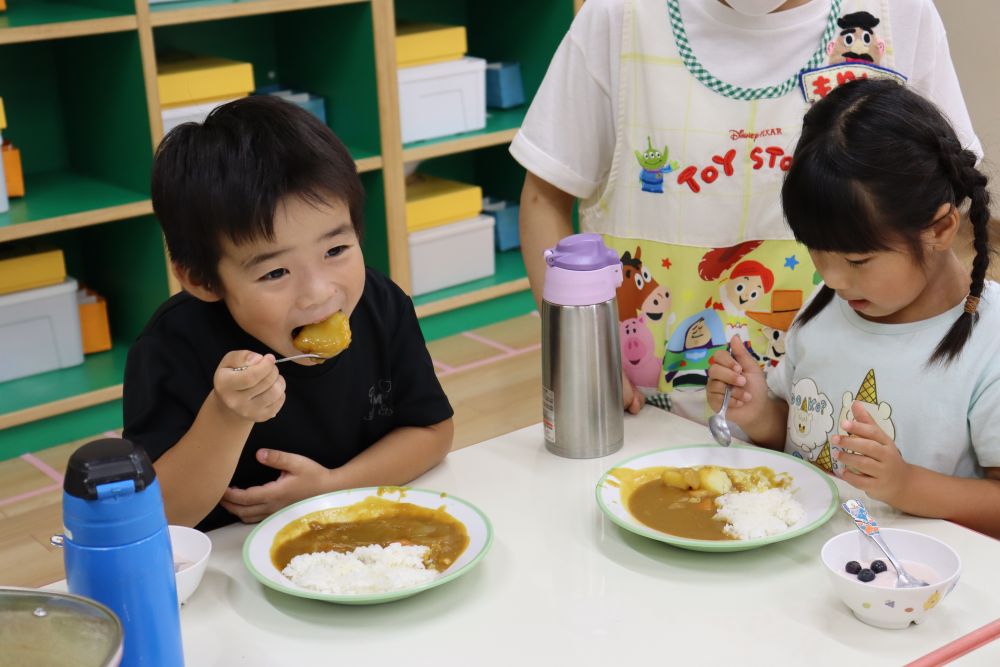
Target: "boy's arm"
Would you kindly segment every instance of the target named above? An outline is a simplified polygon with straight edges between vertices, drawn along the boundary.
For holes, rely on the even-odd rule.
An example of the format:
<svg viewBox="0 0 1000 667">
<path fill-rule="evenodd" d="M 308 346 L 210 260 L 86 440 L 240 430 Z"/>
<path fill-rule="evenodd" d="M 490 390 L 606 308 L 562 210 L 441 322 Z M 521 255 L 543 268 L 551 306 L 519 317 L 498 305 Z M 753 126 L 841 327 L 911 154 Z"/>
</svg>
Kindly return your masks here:
<svg viewBox="0 0 1000 667">
<path fill-rule="evenodd" d="M 262 355 L 244 350 L 229 353 L 224 356 L 213 377 L 213 386 L 188 431 L 155 462 L 154 468 L 159 479 L 168 523 L 193 527 L 208 515 L 223 496 L 236 468 L 242 450 L 254 424 L 273 418 L 284 404 L 285 381 L 278 372 L 273 355 Z"/>
<path fill-rule="evenodd" d="M 257 460 L 261 463 L 281 471 L 279 478 L 266 484 L 246 489 L 231 488 L 225 491 L 221 503 L 225 509 L 247 523 L 259 521 L 294 502 L 323 493 L 344 489 L 371 486 L 406 484 L 439 463 L 450 451 L 453 435 L 453 422 L 451 418 L 426 427 L 404 426 L 394 429 L 341 467 L 329 469 L 304 456 L 276 450 L 259 450 Z"/>
<path fill-rule="evenodd" d="M 254 422 L 240 417 L 228 409 L 213 391 L 209 395 L 188 432 L 155 462 L 154 467 L 160 483 L 168 524 L 194 526 L 208 515 L 223 496 L 229 483 Z"/>
</svg>

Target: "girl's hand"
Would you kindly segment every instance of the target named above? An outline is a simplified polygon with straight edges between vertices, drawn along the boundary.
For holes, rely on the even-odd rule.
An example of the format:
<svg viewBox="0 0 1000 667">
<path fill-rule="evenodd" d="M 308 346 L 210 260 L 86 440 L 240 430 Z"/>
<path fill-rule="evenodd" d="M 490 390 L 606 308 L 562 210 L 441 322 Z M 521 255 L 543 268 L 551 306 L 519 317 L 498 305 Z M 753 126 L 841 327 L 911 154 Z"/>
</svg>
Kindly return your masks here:
<svg viewBox="0 0 1000 667">
<path fill-rule="evenodd" d="M 265 356 L 245 350 L 228 352 L 223 358 L 215 372 L 213 381 L 214 391 L 228 409 L 238 417 L 255 422 L 267 421 L 277 415 L 285 400 L 285 380 L 280 376 L 273 355 L 269 354 Z"/>
<path fill-rule="evenodd" d="M 706 389 L 706 396 L 710 407 L 716 412 L 720 409 L 725 388 L 728 384 L 732 389 L 727 418 L 742 427 L 760 418 L 768 407 L 767 385 L 763 371 L 750 354 L 738 336 L 734 336 L 729 344 L 733 354 L 724 350 L 719 350 L 714 353 L 708 373 L 709 380 Z"/>
<path fill-rule="evenodd" d="M 904 460 L 894 442 L 877 424 L 861 402 L 855 401 L 852 406 L 854 421 L 844 420 L 841 425 L 849 436 L 833 435 L 830 443 L 840 449 L 833 454 L 845 467 L 843 479 L 875 499 L 896 506 L 908 487 L 913 467 Z M 852 450 L 854 454 L 843 450 Z"/>
<path fill-rule="evenodd" d="M 230 488 L 225 492 L 220 502 L 221 506 L 245 523 L 259 522 L 271 514 L 293 503 L 332 490 L 331 470 L 304 456 L 282 451 L 261 449 L 257 451 L 256 459 L 262 464 L 281 471 L 280 476 L 275 480 L 262 485 L 246 489 Z"/>
</svg>

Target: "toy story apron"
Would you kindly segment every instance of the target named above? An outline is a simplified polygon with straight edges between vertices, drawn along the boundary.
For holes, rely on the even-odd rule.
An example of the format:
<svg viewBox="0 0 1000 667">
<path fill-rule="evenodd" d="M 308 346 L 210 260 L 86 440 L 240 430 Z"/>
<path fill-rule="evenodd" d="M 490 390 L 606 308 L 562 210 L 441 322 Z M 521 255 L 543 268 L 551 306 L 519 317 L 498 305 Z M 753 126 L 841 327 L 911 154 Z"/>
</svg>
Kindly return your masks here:
<svg viewBox="0 0 1000 667">
<path fill-rule="evenodd" d="M 606 188 L 581 206 L 581 228 L 602 233 L 622 259 L 624 280 L 617 293 L 623 364 L 628 378 L 646 394 L 648 401 L 704 423 L 709 413 L 704 394 L 710 357 L 737 332 L 765 370 L 777 364 L 784 352 L 784 337 L 800 305 L 813 293 L 819 281 L 805 249 L 794 241 L 781 213 L 780 190 L 808 105 L 842 82 L 870 74 L 892 76 L 887 4 L 877 0 L 834 0 L 817 52 L 797 75 L 764 89 L 739 88 L 716 79 L 700 65 L 687 40 L 678 0 L 657 1 L 634 0 L 625 4 L 616 146 Z"/>
</svg>

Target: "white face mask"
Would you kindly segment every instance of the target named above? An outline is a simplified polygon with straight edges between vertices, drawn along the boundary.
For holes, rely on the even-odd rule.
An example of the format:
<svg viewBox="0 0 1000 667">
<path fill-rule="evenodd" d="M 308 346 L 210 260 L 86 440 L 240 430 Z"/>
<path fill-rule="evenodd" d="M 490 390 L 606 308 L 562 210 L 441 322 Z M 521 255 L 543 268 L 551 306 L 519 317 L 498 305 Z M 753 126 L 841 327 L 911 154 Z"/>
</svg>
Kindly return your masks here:
<svg viewBox="0 0 1000 667">
<path fill-rule="evenodd" d="M 742 14 L 750 16 L 762 16 L 772 12 L 783 4 L 787 0 L 725 0 L 728 5 L 735 11 Z"/>
</svg>

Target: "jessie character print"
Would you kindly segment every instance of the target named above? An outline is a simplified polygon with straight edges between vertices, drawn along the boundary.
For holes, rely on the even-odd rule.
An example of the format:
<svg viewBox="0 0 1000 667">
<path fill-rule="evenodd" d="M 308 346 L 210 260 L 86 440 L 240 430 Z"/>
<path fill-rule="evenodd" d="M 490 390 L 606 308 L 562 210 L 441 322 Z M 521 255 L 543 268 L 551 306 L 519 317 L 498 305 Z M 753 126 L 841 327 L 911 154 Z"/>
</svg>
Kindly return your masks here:
<svg viewBox="0 0 1000 667">
<path fill-rule="evenodd" d="M 748 241 L 733 247 L 713 249 L 704 255 L 698 267 L 699 274 L 703 281 L 712 281 L 721 280 L 718 300 L 711 297 L 705 302 L 705 307 L 724 312 L 733 317 L 744 317 L 747 310 L 752 309 L 763 296 L 771 291 L 774 284 L 774 273 L 761 263 L 753 260 L 739 261 L 763 242 L 760 241 Z"/>
<path fill-rule="evenodd" d="M 868 12 L 860 11 L 841 16 L 837 22 L 840 32 L 837 38 L 829 42 L 827 46 L 827 52 L 829 56 L 829 65 L 847 62 L 858 62 L 879 65 L 885 50 L 885 42 L 874 34 L 874 29 L 881 21 Z"/>
</svg>

